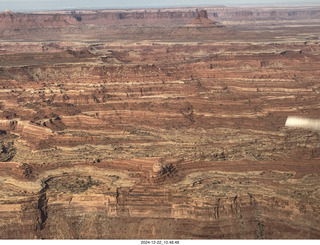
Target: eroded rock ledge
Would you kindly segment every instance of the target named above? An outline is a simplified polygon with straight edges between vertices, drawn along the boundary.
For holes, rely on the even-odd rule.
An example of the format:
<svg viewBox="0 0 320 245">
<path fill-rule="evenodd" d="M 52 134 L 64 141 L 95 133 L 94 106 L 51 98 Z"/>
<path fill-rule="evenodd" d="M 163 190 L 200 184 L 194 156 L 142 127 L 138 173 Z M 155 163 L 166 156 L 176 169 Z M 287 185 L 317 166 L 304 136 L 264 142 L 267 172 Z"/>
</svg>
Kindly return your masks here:
<svg viewBox="0 0 320 245">
<path fill-rule="evenodd" d="M 44 238 L 48 239 L 97 238 L 167 239 L 206 238 L 318 238 L 320 232 L 310 220 L 319 220 L 319 206 L 317 202 L 320 196 L 317 160 L 297 164 L 293 162 L 278 162 L 274 164 L 267 162 L 226 162 L 222 163 L 208 162 L 185 162 L 178 159 L 163 159 L 137 159 L 128 161 L 99 162 L 93 166 L 80 164 L 59 168 L 32 166 L 28 165 L 28 174 L 32 170 L 32 177 L 21 170 L 27 168 L 21 163 L 0 163 L 2 189 L 1 210 L 1 238 Z M 154 181 L 155 166 L 159 163 L 174 166 L 176 172 L 170 176 L 161 170 L 157 175 L 163 174 L 161 181 Z"/>
<path fill-rule="evenodd" d="M 319 238 L 320 185 L 319 180 L 320 139 L 319 132 L 285 127 L 287 116 L 294 115 L 310 118 L 320 118 L 319 104 L 320 48 L 318 41 L 310 39 L 318 26 L 305 25 L 272 32 L 236 31 L 231 33 L 229 28 L 199 27 L 171 29 L 175 32 L 176 41 L 141 41 L 147 34 L 132 42 L 135 37 L 117 42 L 108 42 L 103 38 L 98 41 L 56 41 L 0 42 L 0 238 L 49 239 L 68 239 L 75 238 L 92 239 L 133 238 L 137 239 L 232 238 L 247 239 L 280 238 Z M 198 34 L 212 38 L 213 42 L 192 40 Z M 77 14 L 71 21 L 84 22 Z M 187 30 L 197 31 L 187 36 Z M 224 34 L 217 37 L 217 30 Z M 198 14 L 200 19 L 207 16 Z"/>
</svg>

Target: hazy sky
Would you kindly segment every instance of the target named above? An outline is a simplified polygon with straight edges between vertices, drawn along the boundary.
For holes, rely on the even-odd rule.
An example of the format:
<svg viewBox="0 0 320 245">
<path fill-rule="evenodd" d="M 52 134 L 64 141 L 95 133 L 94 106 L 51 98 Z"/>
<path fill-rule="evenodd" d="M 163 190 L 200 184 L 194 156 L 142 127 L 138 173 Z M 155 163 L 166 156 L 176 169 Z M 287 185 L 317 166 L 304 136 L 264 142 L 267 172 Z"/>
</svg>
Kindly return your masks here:
<svg viewBox="0 0 320 245">
<path fill-rule="evenodd" d="M 258 5 L 262 4 L 265 5 L 288 4 L 311 3 L 315 3 L 320 5 L 320 0 L 286 0 L 282 1 L 272 0 L 170 0 L 172 1 L 166 0 L 0 0 L 0 12 L 4 11 L 5 9 L 9 9 L 13 11 L 22 11 L 45 10 L 74 9 L 93 8 L 93 9 L 102 8 L 122 8 L 145 7 L 159 7 L 182 6 L 189 6 L 212 5 L 225 5 L 229 6 L 234 5 Z"/>
</svg>

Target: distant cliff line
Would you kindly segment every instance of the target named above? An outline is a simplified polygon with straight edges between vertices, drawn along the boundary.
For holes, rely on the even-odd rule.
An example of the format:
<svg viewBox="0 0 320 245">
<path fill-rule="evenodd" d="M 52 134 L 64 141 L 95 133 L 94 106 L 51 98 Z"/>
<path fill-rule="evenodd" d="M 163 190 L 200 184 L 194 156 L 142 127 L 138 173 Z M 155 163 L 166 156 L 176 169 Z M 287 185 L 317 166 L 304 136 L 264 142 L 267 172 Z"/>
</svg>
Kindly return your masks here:
<svg viewBox="0 0 320 245">
<path fill-rule="evenodd" d="M 197 17 L 197 11 L 144 11 L 139 10 L 135 11 L 117 11 L 119 12 L 111 11 L 106 12 L 104 11 L 70 11 L 51 13 L 53 12 L 29 13 L 15 13 L 10 11 L 6 11 L 0 14 L 0 28 L 27 28 L 34 27 L 38 28 L 51 27 L 80 26 L 87 25 L 95 25 L 99 26 L 112 25 L 183 25 L 188 23 L 193 19 Z"/>
<path fill-rule="evenodd" d="M 320 7 L 254 7 L 248 7 L 244 8 L 219 6 L 218 7 L 184 8 L 162 8 L 146 9 L 108 10 L 81 10 L 59 11 L 47 11 L 28 13 L 22 13 L 12 12 L 8 10 L 0 13 L 0 29 L 4 28 L 8 29 L 15 28 L 34 28 L 57 27 L 94 25 L 99 26 L 132 25 L 137 26 L 141 25 L 164 26 L 170 25 L 173 26 L 189 24 L 192 20 L 198 16 L 198 11 L 207 10 L 207 17 L 212 20 L 220 22 L 227 21 L 238 21 L 245 22 L 273 20 L 305 20 L 320 19 Z"/>
</svg>

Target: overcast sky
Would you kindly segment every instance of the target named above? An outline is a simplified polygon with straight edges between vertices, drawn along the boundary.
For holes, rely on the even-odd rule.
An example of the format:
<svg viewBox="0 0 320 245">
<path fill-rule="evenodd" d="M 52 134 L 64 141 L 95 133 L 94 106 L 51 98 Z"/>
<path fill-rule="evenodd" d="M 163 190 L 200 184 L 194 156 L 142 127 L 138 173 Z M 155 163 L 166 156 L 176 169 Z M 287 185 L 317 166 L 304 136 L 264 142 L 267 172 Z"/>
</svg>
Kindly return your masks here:
<svg viewBox="0 0 320 245">
<path fill-rule="evenodd" d="M 46 10 L 76 9 L 81 9 L 88 8 L 92 9 L 107 8 L 130 8 L 159 7 L 182 6 L 190 6 L 213 5 L 224 5 L 228 6 L 237 5 L 259 5 L 261 4 L 265 5 L 288 4 L 300 4 L 315 3 L 320 6 L 320 0 L 286 0 L 282 1 L 272 0 L 170 0 L 172 1 L 166 0 L 0 0 L 0 12 L 9 9 L 13 11 L 23 11 Z"/>
</svg>

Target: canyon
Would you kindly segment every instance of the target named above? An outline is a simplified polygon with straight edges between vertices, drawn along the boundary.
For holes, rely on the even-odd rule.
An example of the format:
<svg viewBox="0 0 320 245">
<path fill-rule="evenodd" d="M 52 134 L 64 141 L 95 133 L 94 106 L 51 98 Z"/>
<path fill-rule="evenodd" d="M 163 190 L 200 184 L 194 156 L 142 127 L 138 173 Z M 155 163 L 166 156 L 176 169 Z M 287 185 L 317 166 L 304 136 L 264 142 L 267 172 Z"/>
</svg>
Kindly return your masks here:
<svg viewBox="0 0 320 245">
<path fill-rule="evenodd" d="M 320 55 L 320 7 L 254 8 L 221 7 L 121 10 L 89 10 L 16 13 L 7 10 L 0 15 L 0 239 L 320 239 L 320 234 L 320 131 L 285 127 L 287 116 L 320 119 Z"/>
</svg>

